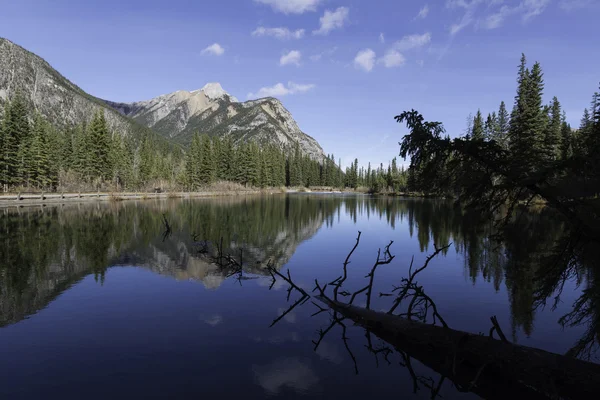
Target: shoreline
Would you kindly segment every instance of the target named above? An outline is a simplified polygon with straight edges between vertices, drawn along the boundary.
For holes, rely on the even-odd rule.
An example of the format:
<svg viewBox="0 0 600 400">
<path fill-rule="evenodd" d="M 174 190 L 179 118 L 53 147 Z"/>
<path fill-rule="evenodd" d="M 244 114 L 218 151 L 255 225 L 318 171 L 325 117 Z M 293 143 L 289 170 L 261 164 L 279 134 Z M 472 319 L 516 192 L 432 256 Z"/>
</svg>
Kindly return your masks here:
<svg viewBox="0 0 600 400">
<path fill-rule="evenodd" d="M 279 187 L 273 188 L 238 190 L 211 190 L 192 192 L 164 192 L 160 193 L 148 192 L 92 192 L 82 193 L 78 192 L 62 193 L 54 193 L 0 194 L 0 209 L 11 208 L 15 207 L 20 208 L 28 206 L 34 206 L 57 205 L 71 203 L 114 202 L 136 200 L 140 201 L 162 199 L 186 199 L 197 198 L 220 197 L 273 194 L 316 193 L 329 193 L 333 194 L 350 193 L 346 191 L 332 191 L 326 190 L 320 191 L 303 188 L 291 188 L 283 190 Z"/>
<path fill-rule="evenodd" d="M 284 193 L 280 191 L 264 189 L 258 190 L 228 191 L 214 191 L 190 192 L 146 193 L 148 192 L 122 192 L 118 193 L 110 192 L 82 193 L 76 193 L 22 194 L 0 195 L 0 208 L 5 208 L 46 205 L 51 205 L 70 203 L 79 203 L 102 202 L 110 201 L 115 202 L 135 200 L 176 199 L 184 199 L 210 197 L 265 194 Z"/>
<path fill-rule="evenodd" d="M 243 195 L 286 194 L 352 194 L 374 196 L 432 198 L 437 196 L 415 193 L 372 193 L 349 190 L 329 190 L 325 188 L 308 189 L 304 188 L 291 188 L 284 190 L 280 188 L 273 188 L 269 189 L 227 190 L 211 190 L 192 192 L 164 192 L 160 193 L 140 192 L 116 192 L 59 193 L 0 194 L 0 209 L 16 207 L 55 205 L 71 203 L 114 202 L 133 200 L 139 201 L 163 199 L 182 199 L 235 196 Z"/>
</svg>

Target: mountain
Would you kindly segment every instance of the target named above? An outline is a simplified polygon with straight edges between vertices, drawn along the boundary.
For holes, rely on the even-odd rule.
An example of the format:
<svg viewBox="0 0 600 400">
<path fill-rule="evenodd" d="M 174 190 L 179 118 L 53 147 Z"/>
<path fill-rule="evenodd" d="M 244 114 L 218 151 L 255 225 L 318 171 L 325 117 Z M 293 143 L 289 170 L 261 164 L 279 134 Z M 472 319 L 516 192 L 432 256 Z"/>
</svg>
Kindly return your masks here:
<svg viewBox="0 0 600 400">
<path fill-rule="evenodd" d="M 108 101 L 106 103 L 126 116 L 181 144 L 188 145 L 196 132 L 222 136 L 231 136 L 234 143 L 252 140 L 262 145 L 274 143 L 282 149 L 292 151 L 298 142 L 303 154 L 308 154 L 314 159 L 324 158 L 323 150 L 315 139 L 301 131 L 290 113 L 279 100 L 271 97 L 245 102 L 240 102 L 224 90 L 219 83 L 209 83 L 202 88 L 191 92 L 180 91 L 160 96 L 150 100 L 131 103 L 116 103 Z"/>
<path fill-rule="evenodd" d="M 45 60 L 4 38 L 0 38 L 0 112 L 3 108 L 3 104 L 17 92 L 21 93 L 29 107 L 39 112 L 54 125 L 60 127 L 90 120 L 96 111 L 105 109 L 105 116 L 110 128 L 125 135 L 140 136 L 154 133 L 146 127 L 110 108 L 101 100 L 88 94 L 71 82 L 48 64 Z"/>
<path fill-rule="evenodd" d="M 301 131 L 291 115 L 278 99 L 268 98 L 240 103 L 235 97 L 226 93 L 218 83 L 211 83 L 196 91 L 179 91 L 146 101 L 131 103 L 118 103 L 97 98 L 87 93 L 63 76 L 42 58 L 4 38 L 0 38 L 0 112 L 4 111 L 2 105 L 18 91 L 22 94 L 29 107 L 39 112 L 54 125 L 59 127 L 90 120 L 96 111 L 103 110 L 110 128 L 123 134 L 139 138 L 145 135 L 158 135 L 184 145 L 189 144 L 195 131 L 212 135 L 230 135 L 235 142 L 253 140 L 261 144 L 276 144 L 282 149 L 293 150 L 295 143 L 299 143 L 301 151 L 315 159 L 320 159 L 325 155 L 317 141 Z"/>
</svg>

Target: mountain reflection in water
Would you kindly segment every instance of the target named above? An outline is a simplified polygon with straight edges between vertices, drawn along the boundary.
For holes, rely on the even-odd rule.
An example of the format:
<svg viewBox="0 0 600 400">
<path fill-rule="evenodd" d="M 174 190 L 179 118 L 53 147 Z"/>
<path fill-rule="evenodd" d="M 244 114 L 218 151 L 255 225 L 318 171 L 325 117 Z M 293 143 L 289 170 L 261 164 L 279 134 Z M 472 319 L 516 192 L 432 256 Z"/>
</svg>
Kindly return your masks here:
<svg viewBox="0 0 600 400">
<path fill-rule="evenodd" d="M 78 204 L 4 210 L 0 212 L 0 346 L 0 393 L 8 397 L 36 398 L 49 387 L 60 388 L 66 398 L 102 396 L 103 390 L 87 393 L 100 370 L 120 379 L 103 382 L 106 392 L 117 390 L 124 395 L 141 382 L 147 383 L 136 395 L 195 397 L 202 393 L 245 394 L 250 397 L 303 395 L 309 397 L 356 397 L 401 391 L 412 394 L 412 382 L 399 367 L 375 366 L 367 354 L 357 354 L 362 372 L 356 377 L 341 343 L 328 339 L 313 353 L 314 332 L 327 322 L 310 316 L 315 311 L 306 305 L 287 315 L 271 330 L 267 326 L 290 306 L 282 292 L 287 286 L 278 282 L 271 292 L 267 263 L 290 270 L 304 290 L 311 291 L 315 277 L 327 282 L 336 277 L 359 229 L 364 239 L 350 266 L 357 280 L 347 282 L 358 286 L 372 264 L 377 249 L 393 240 L 397 259 L 380 273 L 377 284 L 387 290 L 405 275 L 412 255 L 418 264 L 435 245 L 454 244 L 424 272 L 421 283 L 440 306 L 445 319 L 455 328 L 476 333 L 488 331 L 489 315 L 497 315 L 511 340 L 562 354 L 580 339 L 591 349 L 596 346 L 598 297 L 594 265 L 578 265 L 581 292 L 573 279 L 567 280 L 557 311 L 539 308 L 540 283 L 533 278 L 543 265 L 545 252 L 561 237 L 562 223 L 545 208 L 528 213 L 500 244 L 490 239 L 492 227 L 467 211 L 441 200 L 374 198 L 366 196 L 300 195 Z M 199 251 L 206 241 L 213 249 L 223 241 L 223 252 L 243 259 L 245 280 L 227 279 L 231 272 L 218 267 Z M 581 316 L 582 323 L 563 331 L 557 321 L 578 299 L 583 302 L 574 318 Z M 240 376 L 235 389 L 216 384 L 229 376 Z M 440 393 L 447 398 L 469 397 L 446 386 Z M 348 334 L 356 346 L 364 340 L 364 333 L 350 329 Z M 173 230 L 163 242 L 164 214 Z M 374 309 L 384 309 L 387 298 L 374 299 Z"/>
</svg>

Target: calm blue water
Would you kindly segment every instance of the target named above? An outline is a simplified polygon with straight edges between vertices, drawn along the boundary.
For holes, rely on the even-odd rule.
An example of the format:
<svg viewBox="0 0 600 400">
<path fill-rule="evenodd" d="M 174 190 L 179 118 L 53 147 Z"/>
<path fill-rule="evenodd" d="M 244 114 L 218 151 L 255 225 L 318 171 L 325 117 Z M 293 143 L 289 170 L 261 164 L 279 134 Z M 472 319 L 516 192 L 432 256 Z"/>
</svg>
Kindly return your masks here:
<svg viewBox="0 0 600 400">
<path fill-rule="evenodd" d="M 452 328 L 475 333 L 490 331 L 489 317 L 495 314 L 508 337 L 518 343 L 560 353 L 567 351 L 582 334 L 584 327 L 563 330 L 556 320 L 568 311 L 580 292 L 568 283 L 559 308 L 531 311 L 531 274 L 509 270 L 517 262 L 515 252 L 486 246 L 485 229 L 477 229 L 446 201 L 303 194 L 280 196 L 83 204 L 0 211 L 0 399 L 211 398 L 374 398 L 393 395 L 402 398 L 431 398 L 431 391 L 422 385 L 415 395 L 411 375 L 392 354 L 389 364 L 367 351 L 364 329 L 348 326 L 348 343 L 357 361 L 358 375 L 342 339 L 341 329 L 334 326 L 314 352 L 318 331 L 330 325 L 327 312 L 311 317 L 317 309 L 310 302 L 298 307 L 271 328 L 271 323 L 300 296 L 295 290 L 287 302 L 287 284 L 279 279 L 270 291 L 271 279 L 263 268 L 269 258 L 283 274 L 289 269 L 295 282 L 310 293 L 317 278 L 322 284 L 340 276 L 342 263 L 361 230 L 361 241 L 351 260 L 346 288 L 351 291 L 361 288 L 380 248 L 394 240 L 391 250 L 396 260 L 377 269 L 374 292 L 389 292 L 407 273 L 412 256 L 416 267 L 438 246 L 454 242 L 447 252 L 434 259 L 418 279 Z M 242 250 L 245 279 L 238 280 L 210 262 L 199 251 L 197 241 L 224 242 L 225 251 L 237 257 Z M 458 393 L 447 381 L 440 392 L 446 398 L 478 398 L 473 394 Z M 415 373 L 438 381 L 440 376 L 414 360 Z M 373 309 L 388 310 L 393 298 L 373 296 Z M 163 240 L 163 212 L 172 227 L 172 234 Z M 358 296 L 356 304 L 365 305 L 365 296 Z"/>
</svg>

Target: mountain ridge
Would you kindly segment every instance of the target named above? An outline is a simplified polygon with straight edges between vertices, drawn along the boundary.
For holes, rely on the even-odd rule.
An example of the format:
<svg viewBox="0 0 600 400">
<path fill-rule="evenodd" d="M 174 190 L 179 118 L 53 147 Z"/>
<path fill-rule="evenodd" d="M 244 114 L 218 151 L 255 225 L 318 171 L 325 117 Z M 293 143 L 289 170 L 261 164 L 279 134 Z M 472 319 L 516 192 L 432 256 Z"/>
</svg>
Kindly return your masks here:
<svg viewBox="0 0 600 400">
<path fill-rule="evenodd" d="M 123 114 L 153 129 L 158 133 L 180 144 L 188 145 L 196 132 L 222 136 L 231 136 L 234 143 L 253 140 L 261 144 L 276 143 L 282 150 L 293 151 L 295 144 L 299 144 L 301 152 L 315 159 L 325 158 L 323 150 L 316 140 L 302 131 L 290 113 L 277 98 L 269 97 L 241 102 L 225 91 L 219 83 L 213 82 L 206 84 L 203 88 L 191 91 L 180 90 L 147 100 L 128 103 L 105 102 L 110 106 Z"/>
<path fill-rule="evenodd" d="M 235 144 L 254 140 L 260 145 L 276 144 L 282 150 L 292 152 L 298 142 L 301 152 L 316 160 L 322 160 L 325 156 L 322 148 L 315 139 L 301 131 L 290 113 L 278 99 L 269 98 L 240 102 L 224 90 L 219 83 L 209 82 L 202 88 L 190 92 L 182 90 L 162 95 L 149 100 L 130 103 L 116 102 L 98 98 L 86 92 L 55 69 L 43 58 L 7 39 L 0 37 L 0 112 L 8 99 L 18 92 L 22 93 L 28 107 L 38 112 L 59 128 L 90 121 L 95 112 L 103 110 L 110 129 L 139 140 L 146 135 L 161 137 L 178 146 L 187 146 L 196 132 L 222 136 L 231 136 Z"/>
</svg>

